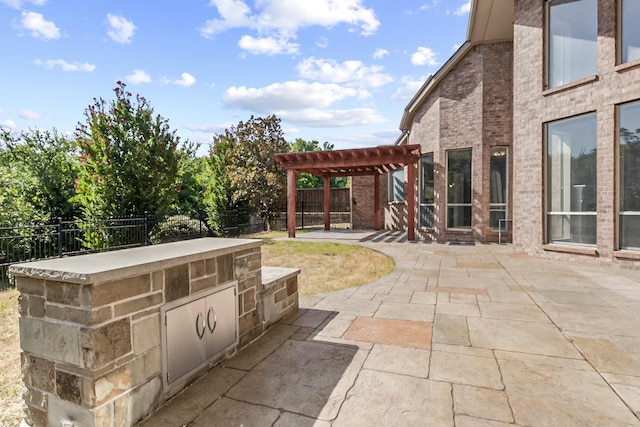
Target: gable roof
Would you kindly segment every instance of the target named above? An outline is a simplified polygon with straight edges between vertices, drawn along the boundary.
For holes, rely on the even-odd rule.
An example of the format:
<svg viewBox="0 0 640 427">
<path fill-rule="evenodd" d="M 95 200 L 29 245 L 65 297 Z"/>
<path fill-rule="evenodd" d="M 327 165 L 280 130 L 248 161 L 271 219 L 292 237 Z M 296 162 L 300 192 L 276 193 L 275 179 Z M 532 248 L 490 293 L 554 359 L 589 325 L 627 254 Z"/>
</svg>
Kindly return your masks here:
<svg viewBox="0 0 640 427">
<path fill-rule="evenodd" d="M 449 72 L 469 51 L 472 47 L 478 44 L 513 40 L 514 0 L 472 0 L 466 41 L 437 72 L 429 77 L 408 104 L 404 110 L 399 129 L 405 133 L 409 131 L 416 112 L 429 95 Z M 396 143 L 401 144 L 406 138 L 400 137 Z"/>
</svg>

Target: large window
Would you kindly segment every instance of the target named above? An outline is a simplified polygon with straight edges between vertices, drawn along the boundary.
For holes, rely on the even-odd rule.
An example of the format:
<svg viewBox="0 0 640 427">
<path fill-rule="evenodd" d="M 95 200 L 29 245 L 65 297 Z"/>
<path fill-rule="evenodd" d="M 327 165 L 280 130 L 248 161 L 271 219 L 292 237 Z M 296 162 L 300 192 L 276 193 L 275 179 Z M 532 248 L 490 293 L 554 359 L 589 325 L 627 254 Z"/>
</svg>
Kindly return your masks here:
<svg viewBox="0 0 640 427">
<path fill-rule="evenodd" d="M 501 146 L 491 147 L 490 166 L 490 214 L 489 223 L 491 229 L 505 228 L 506 224 L 499 221 L 506 220 L 507 216 L 508 190 L 508 147 Z"/>
<path fill-rule="evenodd" d="M 463 149 L 461 150 L 453 150 L 447 152 L 447 229 L 470 229 L 472 216 L 472 175 L 471 171 L 472 149 Z"/>
<path fill-rule="evenodd" d="M 619 106 L 619 227 L 619 246 L 623 249 L 629 249 L 640 250 L 640 102 Z"/>
<path fill-rule="evenodd" d="M 419 208 L 419 227 L 424 228 L 434 228 L 434 172 L 433 153 L 422 155 L 421 162 L 420 191 Z"/>
<path fill-rule="evenodd" d="M 597 73 L 597 0 L 554 0 L 548 2 L 548 87 L 556 87 Z"/>
<path fill-rule="evenodd" d="M 389 202 L 399 202 L 405 200 L 406 188 L 405 171 L 405 167 L 394 171 L 389 174 Z"/>
<path fill-rule="evenodd" d="M 596 114 L 589 114 L 573 118 L 554 122 L 547 124 L 547 162 L 546 166 L 547 180 L 546 186 L 547 202 L 547 243 L 596 245 L 596 181 L 597 167 L 596 144 Z"/>
<path fill-rule="evenodd" d="M 640 25 L 637 24 L 640 22 L 640 1 L 636 0 L 622 0 L 619 11 L 620 15 L 620 41 L 621 47 L 620 58 L 622 63 L 629 62 L 640 58 Z"/>
</svg>

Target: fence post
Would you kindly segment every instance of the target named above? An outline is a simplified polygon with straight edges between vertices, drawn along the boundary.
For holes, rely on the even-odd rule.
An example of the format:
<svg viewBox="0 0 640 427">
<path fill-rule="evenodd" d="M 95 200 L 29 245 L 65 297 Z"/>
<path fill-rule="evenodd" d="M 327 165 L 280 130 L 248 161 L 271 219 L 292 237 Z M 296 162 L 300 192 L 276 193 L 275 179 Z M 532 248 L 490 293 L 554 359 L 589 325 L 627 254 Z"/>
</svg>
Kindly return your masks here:
<svg viewBox="0 0 640 427">
<path fill-rule="evenodd" d="M 304 230 L 304 214 L 305 212 L 304 207 L 305 203 L 303 199 L 301 202 L 301 229 Z"/>
<path fill-rule="evenodd" d="M 240 235 L 240 227 L 239 208 L 236 204 L 235 210 L 236 224 L 236 237 L 238 238 Z"/>
<path fill-rule="evenodd" d="M 62 234 L 63 230 L 62 229 L 63 223 L 63 219 L 62 217 L 58 217 L 58 223 L 57 227 L 58 235 L 58 257 L 62 257 Z"/>
<path fill-rule="evenodd" d="M 144 245 L 149 245 L 149 240 L 150 242 L 149 235 L 149 228 L 148 224 L 149 218 L 149 212 L 145 211 L 144 214 Z"/>
</svg>

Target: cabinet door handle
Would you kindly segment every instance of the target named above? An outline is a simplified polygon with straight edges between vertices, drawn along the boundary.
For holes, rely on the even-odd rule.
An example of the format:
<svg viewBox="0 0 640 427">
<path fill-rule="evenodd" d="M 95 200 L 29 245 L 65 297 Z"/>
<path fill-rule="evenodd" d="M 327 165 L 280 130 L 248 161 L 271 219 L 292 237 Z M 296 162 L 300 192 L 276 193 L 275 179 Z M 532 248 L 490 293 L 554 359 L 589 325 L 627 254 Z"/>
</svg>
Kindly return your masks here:
<svg viewBox="0 0 640 427">
<path fill-rule="evenodd" d="M 208 311 L 207 314 L 207 325 L 209 329 L 210 333 L 213 333 L 216 328 L 217 324 L 217 316 L 213 307 L 214 306 L 210 306 Z M 213 315 L 213 326 L 211 326 L 211 315 Z"/>
<path fill-rule="evenodd" d="M 205 323 L 203 317 L 202 312 L 198 312 L 198 314 L 196 318 L 196 330 L 197 336 L 199 337 L 200 341 L 204 336 L 206 329 Z M 202 327 L 202 331 L 200 331 L 200 324 Z"/>
</svg>

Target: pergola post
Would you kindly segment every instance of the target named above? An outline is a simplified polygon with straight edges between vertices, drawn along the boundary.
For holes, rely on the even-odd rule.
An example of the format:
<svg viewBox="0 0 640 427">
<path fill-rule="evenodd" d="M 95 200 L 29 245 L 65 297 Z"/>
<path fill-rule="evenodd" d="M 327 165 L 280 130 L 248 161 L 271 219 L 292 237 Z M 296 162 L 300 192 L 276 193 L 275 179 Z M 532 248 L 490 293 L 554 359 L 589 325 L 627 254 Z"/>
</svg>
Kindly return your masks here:
<svg viewBox="0 0 640 427">
<path fill-rule="evenodd" d="M 415 164 L 408 164 L 407 167 L 408 172 L 407 181 L 407 226 L 407 235 L 409 241 L 415 241 L 415 173 Z"/>
<path fill-rule="evenodd" d="M 324 230 L 326 231 L 330 230 L 330 203 L 331 199 L 330 184 L 330 176 L 324 176 L 324 204 L 323 208 L 324 216 Z"/>
<path fill-rule="evenodd" d="M 287 169 L 287 222 L 288 238 L 295 238 L 296 222 L 296 184 L 295 169 Z"/>
<path fill-rule="evenodd" d="M 376 173 L 374 176 L 374 230 L 379 231 L 381 227 L 381 223 L 380 200 L 380 174 Z"/>
</svg>

